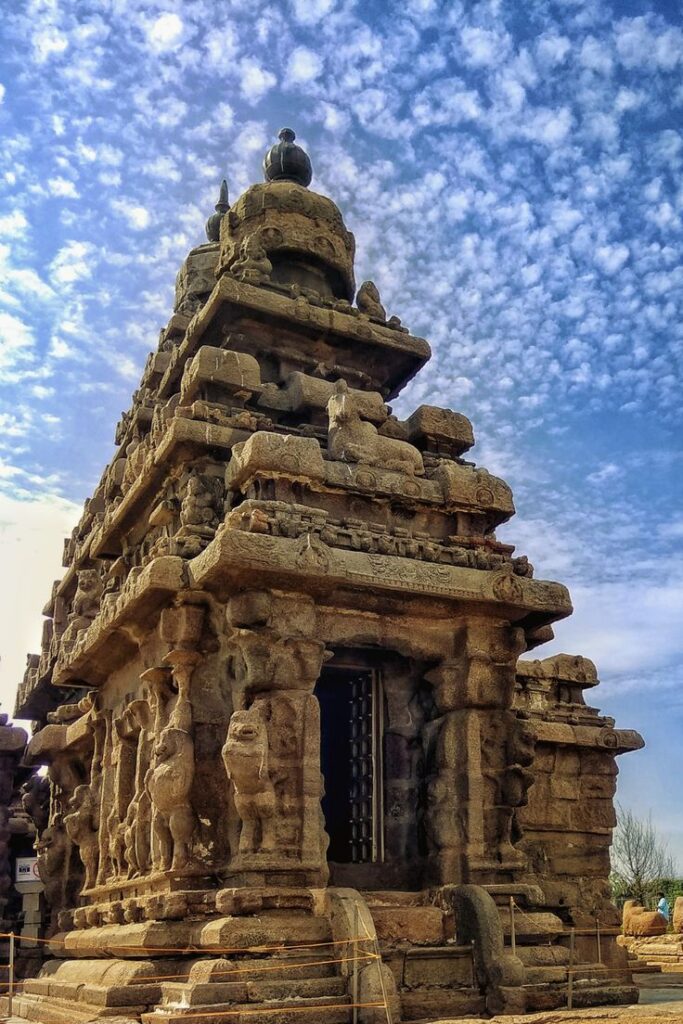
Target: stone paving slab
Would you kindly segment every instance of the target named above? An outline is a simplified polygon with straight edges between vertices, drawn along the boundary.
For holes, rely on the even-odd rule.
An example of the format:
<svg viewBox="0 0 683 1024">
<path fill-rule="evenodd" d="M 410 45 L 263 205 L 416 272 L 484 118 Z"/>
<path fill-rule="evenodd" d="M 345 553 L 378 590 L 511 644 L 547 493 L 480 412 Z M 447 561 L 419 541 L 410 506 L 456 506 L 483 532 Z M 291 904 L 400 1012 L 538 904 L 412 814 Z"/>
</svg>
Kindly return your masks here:
<svg viewBox="0 0 683 1024">
<path fill-rule="evenodd" d="M 602 1007 L 574 1010 L 560 1009 L 524 1015 L 504 1016 L 497 1016 L 488 1020 L 487 1024 L 623 1024 L 660 1024 L 667 1021 L 671 1024 L 683 1024 L 683 1003 L 679 1001 L 645 1006 L 637 1005 L 623 1007 Z M 443 1018 L 423 1023 L 426 1024 L 472 1024 L 472 1017 L 467 1018 Z"/>
</svg>

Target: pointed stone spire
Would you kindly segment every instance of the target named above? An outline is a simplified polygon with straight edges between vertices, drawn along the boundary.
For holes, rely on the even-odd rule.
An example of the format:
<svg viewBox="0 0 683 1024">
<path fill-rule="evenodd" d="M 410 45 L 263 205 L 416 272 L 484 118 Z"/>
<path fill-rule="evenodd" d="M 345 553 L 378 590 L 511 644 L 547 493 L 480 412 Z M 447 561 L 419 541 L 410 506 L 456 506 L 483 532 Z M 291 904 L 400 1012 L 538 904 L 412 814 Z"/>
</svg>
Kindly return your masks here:
<svg viewBox="0 0 683 1024">
<path fill-rule="evenodd" d="M 230 207 L 227 181 L 224 178 L 221 183 L 218 201 L 215 206 L 215 213 L 210 216 L 206 223 L 205 229 L 209 242 L 218 242 L 220 238 L 220 225 L 223 217 Z"/>
</svg>

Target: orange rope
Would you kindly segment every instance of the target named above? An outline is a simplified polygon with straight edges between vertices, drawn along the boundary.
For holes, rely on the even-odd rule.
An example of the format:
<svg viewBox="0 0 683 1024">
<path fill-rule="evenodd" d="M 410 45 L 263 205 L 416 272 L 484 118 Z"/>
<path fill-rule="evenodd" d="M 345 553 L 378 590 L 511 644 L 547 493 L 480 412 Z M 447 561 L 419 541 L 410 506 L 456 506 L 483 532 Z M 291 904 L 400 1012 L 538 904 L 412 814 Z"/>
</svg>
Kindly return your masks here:
<svg viewBox="0 0 683 1024">
<path fill-rule="evenodd" d="M 226 975 L 259 973 L 295 969 L 304 967 L 325 965 L 366 960 L 376 960 L 378 956 L 372 952 L 356 957 L 312 961 L 294 964 L 283 963 L 274 965 L 237 968 L 229 970 L 212 972 L 209 982 L 217 977 Z M 154 981 L 162 981 L 179 980 L 188 984 L 193 984 L 188 975 L 190 972 L 186 971 L 181 974 L 151 975 L 141 976 L 130 981 L 130 986 L 144 985 Z M 22 984 L 26 981 L 41 980 L 41 979 L 30 978 L 17 980 L 14 984 Z M 197 983 L 202 984 L 203 980 L 197 979 Z"/>
<path fill-rule="evenodd" d="M 301 950 L 359 943 L 368 941 L 367 937 L 351 937 L 346 939 L 311 943 L 294 944 L 288 945 L 284 943 L 271 946 L 239 947 L 220 947 L 212 945 L 199 947 L 191 945 L 184 947 L 166 947 L 140 946 L 132 944 L 103 944 L 91 947 L 93 952 L 100 951 L 129 950 L 143 954 L 152 952 L 165 953 L 232 953 L 237 954 L 279 952 L 290 950 Z M 20 936 L 15 934 L 16 943 L 31 942 L 60 946 L 67 949 L 67 943 L 62 940 Z M 88 950 L 80 946 L 72 951 L 81 955 Z M 9 933 L 0 933 L 0 939 L 10 938 Z"/>
</svg>

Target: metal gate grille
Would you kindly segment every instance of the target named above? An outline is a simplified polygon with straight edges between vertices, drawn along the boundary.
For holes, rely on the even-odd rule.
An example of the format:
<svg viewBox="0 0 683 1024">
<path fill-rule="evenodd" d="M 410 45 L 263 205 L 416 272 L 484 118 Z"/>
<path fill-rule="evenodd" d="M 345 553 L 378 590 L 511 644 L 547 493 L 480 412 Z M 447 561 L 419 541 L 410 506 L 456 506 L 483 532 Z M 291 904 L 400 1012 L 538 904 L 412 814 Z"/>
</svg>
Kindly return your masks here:
<svg viewBox="0 0 683 1024">
<path fill-rule="evenodd" d="M 355 863 L 365 863 L 383 860 L 383 836 L 382 733 L 383 702 L 378 674 L 374 672 L 364 672 L 352 677 L 350 703 L 350 754 L 351 776 L 350 810 L 351 816 L 351 860 Z"/>
</svg>

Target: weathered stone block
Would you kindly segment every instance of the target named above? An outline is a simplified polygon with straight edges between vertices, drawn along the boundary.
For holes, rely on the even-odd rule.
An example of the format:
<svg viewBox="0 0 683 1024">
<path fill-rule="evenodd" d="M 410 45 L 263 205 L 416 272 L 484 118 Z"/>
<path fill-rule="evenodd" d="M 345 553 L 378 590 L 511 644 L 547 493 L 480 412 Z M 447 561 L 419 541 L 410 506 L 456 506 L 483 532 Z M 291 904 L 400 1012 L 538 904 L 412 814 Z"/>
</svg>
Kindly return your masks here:
<svg viewBox="0 0 683 1024">
<path fill-rule="evenodd" d="M 438 442 L 446 442 L 455 454 L 461 455 L 474 445 L 474 436 L 471 422 L 463 415 L 454 411 L 426 405 L 421 405 L 409 416 L 406 422 L 409 440 L 414 443 L 419 445 L 420 441 L 431 440 Z"/>
<path fill-rule="evenodd" d="M 315 439 L 284 435 L 260 431 L 255 433 L 248 441 L 235 445 L 233 449 L 233 456 L 228 466 L 226 477 L 226 484 L 230 489 L 237 490 L 249 479 L 258 474 L 275 476 L 280 475 L 300 478 L 312 481 L 323 481 L 325 477 L 325 468 L 319 444 Z"/>
<path fill-rule="evenodd" d="M 260 368 L 257 360 L 250 354 L 206 346 L 202 346 L 191 360 L 186 364 L 181 383 L 181 403 L 185 405 L 190 404 L 204 385 L 211 385 L 229 395 L 239 396 L 243 400 L 261 388 Z"/>
<path fill-rule="evenodd" d="M 373 907 L 372 914 L 379 940 L 389 943 L 406 941 L 420 944 L 444 942 L 442 911 L 434 907 L 383 907 Z"/>
</svg>

